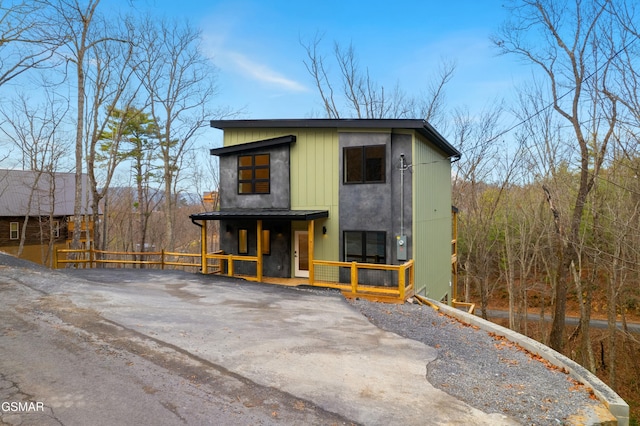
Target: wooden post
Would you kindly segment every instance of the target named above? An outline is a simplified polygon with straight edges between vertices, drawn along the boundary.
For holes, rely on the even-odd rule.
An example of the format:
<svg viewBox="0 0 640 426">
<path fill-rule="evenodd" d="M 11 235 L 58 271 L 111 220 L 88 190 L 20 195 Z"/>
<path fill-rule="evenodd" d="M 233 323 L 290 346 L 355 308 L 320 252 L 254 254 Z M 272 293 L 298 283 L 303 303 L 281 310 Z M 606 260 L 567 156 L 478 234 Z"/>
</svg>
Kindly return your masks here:
<svg viewBox="0 0 640 426">
<path fill-rule="evenodd" d="M 351 264 L 351 280 L 352 294 L 357 294 L 358 276 L 357 264 L 354 260 Z"/>
<path fill-rule="evenodd" d="M 263 265 L 262 242 L 262 220 L 257 220 L 257 248 L 256 277 L 257 281 L 260 282 L 262 281 L 263 273 Z"/>
<path fill-rule="evenodd" d="M 203 219 L 201 230 L 201 274 L 208 274 L 208 264 L 206 254 L 207 256 L 207 221 Z"/>
<path fill-rule="evenodd" d="M 233 256 L 234 255 L 230 254 L 228 256 L 228 262 L 227 266 L 228 272 L 228 276 L 232 276 L 234 275 L 233 260 Z"/>
<path fill-rule="evenodd" d="M 398 279 L 399 293 L 400 299 L 403 303 L 404 302 L 405 298 L 405 280 L 407 265 L 407 263 L 403 263 L 398 270 L 398 275 L 399 273 Z"/>
<path fill-rule="evenodd" d="M 415 261 L 413 260 L 411 260 L 410 271 L 410 285 L 413 290 L 414 294 L 415 292 Z"/>
<path fill-rule="evenodd" d="M 309 280 L 309 284 L 312 285 L 314 284 L 314 239 L 314 220 L 309 220 L 308 223 L 308 262 Z"/>
<path fill-rule="evenodd" d="M 161 251 L 161 269 L 164 270 L 165 262 L 165 251 L 163 248 Z"/>
<path fill-rule="evenodd" d="M 58 269 L 58 248 L 55 248 L 53 252 L 53 269 Z"/>
</svg>

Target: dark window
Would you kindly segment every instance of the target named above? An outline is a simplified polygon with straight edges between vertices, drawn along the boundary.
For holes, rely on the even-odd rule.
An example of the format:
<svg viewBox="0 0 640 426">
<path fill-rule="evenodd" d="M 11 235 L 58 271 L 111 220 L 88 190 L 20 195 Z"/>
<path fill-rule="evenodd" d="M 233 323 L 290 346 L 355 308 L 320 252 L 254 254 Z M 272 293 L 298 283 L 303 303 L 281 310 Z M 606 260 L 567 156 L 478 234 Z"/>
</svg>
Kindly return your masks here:
<svg viewBox="0 0 640 426">
<path fill-rule="evenodd" d="M 270 158 L 269 154 L 256 154 L 254 155 L 242 155 L 238 157 L 238 194 L 266 194 L 270 193 Z"/>
<path fill-rule="evenodd" d="M 344 183 L 385 183 L 385 145 L 371 145 L 373 146 L 344 147 Z"/>
<path fill-rule="evenodd" d="M 349 262 L 353 261 L 367 263 L 386 264 L 386 233 L 375 231 L 344 231 L 344 261 Z"/>
</svg>

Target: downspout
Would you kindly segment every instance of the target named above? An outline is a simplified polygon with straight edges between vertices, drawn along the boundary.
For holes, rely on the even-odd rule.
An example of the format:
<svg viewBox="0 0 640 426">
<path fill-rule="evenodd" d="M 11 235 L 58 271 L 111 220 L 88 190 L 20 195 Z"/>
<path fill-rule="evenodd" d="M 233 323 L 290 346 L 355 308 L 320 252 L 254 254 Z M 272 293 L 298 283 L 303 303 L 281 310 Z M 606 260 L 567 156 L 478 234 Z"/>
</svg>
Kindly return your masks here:
<svg viewBox="0 0 640 426">
<path fill-rule="evenodd" d="M 400 233 L 396 239 L 396 259 L 399 261 L 406 261 L 408 258 L 408 254 L 407 239 L 405 233 L 404 215 L 405 201 L 404 173 L 408 168 L 405 162 L 405 157 L 402 152 L 400 155 L 400 227 Z"/>
<path fill-rule="evenodd" d="M 193 224 L 201 228 L 201 274 L 208 274 L 208 265 L 206 255 L 206 249 L 207 245 L 206 236 L 207 231 L 206 226 L 206 222 L 202 223 L 204 224 L 197 223 L 193 217 L 190 218 Z"/>
<path fill-rule="evenodd" d="M 400 221 L 401 219 L 400 228 L 400 235 L 403 236 L 404 234 L 404 173 L 405 169 L 404 158 L 404 154 L 400 154 L 400 169 L 401 173 L 400 178 L 400 214 L 401 212 Z"/>
</svg>

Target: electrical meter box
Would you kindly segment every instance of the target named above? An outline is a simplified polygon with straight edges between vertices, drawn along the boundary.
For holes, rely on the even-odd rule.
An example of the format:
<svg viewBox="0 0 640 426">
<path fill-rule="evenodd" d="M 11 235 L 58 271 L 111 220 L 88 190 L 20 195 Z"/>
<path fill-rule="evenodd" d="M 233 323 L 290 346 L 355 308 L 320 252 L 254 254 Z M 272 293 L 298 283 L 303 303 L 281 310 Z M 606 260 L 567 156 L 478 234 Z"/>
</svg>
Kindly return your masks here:
<svg viewBox="0 0 640 426">
<path fill-rule="evenodd" d="M 406 261 L 407 259 L 407 239 L 406 235 L 398 235 L 397 238 L 397 260 L 402 261 Z"/>
</svg>

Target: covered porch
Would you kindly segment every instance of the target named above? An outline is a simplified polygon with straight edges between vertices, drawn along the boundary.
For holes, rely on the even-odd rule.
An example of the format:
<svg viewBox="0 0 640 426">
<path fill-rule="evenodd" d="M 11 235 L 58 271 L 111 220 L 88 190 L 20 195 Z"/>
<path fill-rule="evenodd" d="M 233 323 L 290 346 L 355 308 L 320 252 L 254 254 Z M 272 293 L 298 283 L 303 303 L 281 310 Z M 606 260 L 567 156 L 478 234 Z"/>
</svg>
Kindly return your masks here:
<svg viewBox="0 0 640 426">
<path fill-rule="evenodd" d="M 305 285 L 339 289 L 347 297 L 359 297 L 383 302 L 402 303 L 414 294 L 414 260 L 398 265 L 375 264 L 316 259 L 316 238 L 326 232 L 322 222 L 330 214 L 325 210 L 274 210 L 238 209 L 195 214 L 190 216 L 193 223 L 201 228 L 201 270 L 203 274 L 217 273 L 265 283 L 292 286 Z M 220 221 L 220 232 L 221 250 L 213 252 L 208 251 L 208 225 L 209 221 Z"/>
<path fill-rule="evenodd" d="M 316 227 L 316 221 L 328 218 L 329 212 L 325 210 L 284 210 L 238 209 L 202 213 L 189 216 L 193 223 L 201 227 L 201 249 L 202 273 L 206 274 L 211 273 L 209 260 L 214 259 L 221 263 L 221 272 L 234 276 L 253 277 L 258 281 L 263 281 L 264 277 L 281 278 L 307 278 L 313 275 L 313 267 Z M 208 245 L 208 221 L 220 221 L 220 252 L 209 253 L 207 249 Z"/>
</svg>

